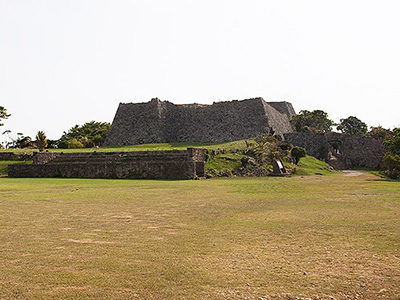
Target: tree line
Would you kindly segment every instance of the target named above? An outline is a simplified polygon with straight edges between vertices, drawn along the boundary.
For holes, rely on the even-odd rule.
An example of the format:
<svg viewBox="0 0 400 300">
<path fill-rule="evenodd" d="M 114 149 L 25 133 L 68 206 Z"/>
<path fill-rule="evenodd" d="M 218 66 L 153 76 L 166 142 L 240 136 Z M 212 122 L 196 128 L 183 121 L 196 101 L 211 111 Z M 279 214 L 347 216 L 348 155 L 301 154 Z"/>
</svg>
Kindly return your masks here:
<svg viewBox="0 0 400 300">
<path fill-rule="evenodd" d="M 27 148 L 36 148 L 42 151 L 46 148 L 89 148 L 98 147 L 102 145 L 106 138 L 110 127 L 110 123 L 91 121 L 81 125 L 75 125 L 67 131 L 64 131 L 59 140 L 52 140 L 48 139 L 44 131 L 38 131 L 34 140 L 30 136 L 26 136 L 22 133 L 17 133 L 15 137 L 10 130 L 5 130 L 2 134 L 8 139 L 0 147 L 7 148 L 20 148 L 18 149 Z M 7 109 L 0 105 L 0 126 L 5 126 L 1 121 L 9 118 L 12 114 L 7 113 Z"/>
</svg>

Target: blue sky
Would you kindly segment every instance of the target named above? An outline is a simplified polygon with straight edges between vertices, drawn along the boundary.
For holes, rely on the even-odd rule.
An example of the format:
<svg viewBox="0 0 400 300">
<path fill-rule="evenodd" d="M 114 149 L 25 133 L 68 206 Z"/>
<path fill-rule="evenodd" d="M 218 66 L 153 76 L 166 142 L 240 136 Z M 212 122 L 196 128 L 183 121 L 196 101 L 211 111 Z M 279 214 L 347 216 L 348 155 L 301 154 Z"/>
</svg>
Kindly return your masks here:
<svg viewBox="0 0 400 300">
<path fill-rule="evenodd" d="M 120 102 L 145 102 L 155 97 L 175 103 L 199 103 L 210 104 L 215 101 L 262 97 L 268 101 L 290 101 L 296 111 L 320 109 L 325 110 L 334 121 L 354 115 L 371 126 L 400 127 L 400 40 L 398 36 L 400 25 L 400 1 L 382 0 L 313 1 L 309 0 L 212 0 L 193 1 L 189 0 L 106 0 L 0 0 L 0 105 L 5 106 L 12 115 L 1 129 L 32 136 L 39 130 L 45 131 L 49 138 L 56 139 L 73 126 L 93 120 L 111 122 Z"/>
</svg>

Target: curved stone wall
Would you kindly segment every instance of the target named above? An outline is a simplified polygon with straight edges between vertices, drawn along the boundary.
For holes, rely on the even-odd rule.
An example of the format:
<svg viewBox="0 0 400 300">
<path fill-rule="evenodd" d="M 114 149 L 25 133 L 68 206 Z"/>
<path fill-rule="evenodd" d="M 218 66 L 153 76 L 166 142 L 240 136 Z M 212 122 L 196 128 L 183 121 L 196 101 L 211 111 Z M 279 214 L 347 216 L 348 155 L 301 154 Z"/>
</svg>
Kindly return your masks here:
<svg viewBox="0 0 400 300">
<path fill-rule="evenodd" d="M 292 105 L 287 102 L 275 102 L 267 103 L 261 97 L 239 101 L 218 102 L 211 105 L 191 104 L 179 105 L 153 98 L 149 103 L 134 103 L 120 104 L 104 145 L 130 145 L 144 143 L 183 142 L 220 142 L 240 140 L 255 137 L 266 132 L 268 128 L 272 127 L 276 134 L 281 135 L 294 131 L 289 121 L 294 112 Z"/>
</svg>

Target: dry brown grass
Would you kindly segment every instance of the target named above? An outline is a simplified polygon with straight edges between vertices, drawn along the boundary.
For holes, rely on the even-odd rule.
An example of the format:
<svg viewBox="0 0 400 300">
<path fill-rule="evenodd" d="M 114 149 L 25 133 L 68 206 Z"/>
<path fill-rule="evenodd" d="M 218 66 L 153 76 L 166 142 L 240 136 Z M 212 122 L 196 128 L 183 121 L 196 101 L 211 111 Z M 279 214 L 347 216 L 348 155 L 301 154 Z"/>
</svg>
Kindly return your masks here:
<svg viewBox="0 0 400 300">
<path fill-rule="evenodd" d="M 381 179 L 364 172 L 358 176 L 337 175 L 287 178 L 247 178 L 194 181 L 150 181 L 66 179 L 0 179 L 0 299 L 297 299 L 331 299 L 400 299 L 400 183 Z"/>
</svg>

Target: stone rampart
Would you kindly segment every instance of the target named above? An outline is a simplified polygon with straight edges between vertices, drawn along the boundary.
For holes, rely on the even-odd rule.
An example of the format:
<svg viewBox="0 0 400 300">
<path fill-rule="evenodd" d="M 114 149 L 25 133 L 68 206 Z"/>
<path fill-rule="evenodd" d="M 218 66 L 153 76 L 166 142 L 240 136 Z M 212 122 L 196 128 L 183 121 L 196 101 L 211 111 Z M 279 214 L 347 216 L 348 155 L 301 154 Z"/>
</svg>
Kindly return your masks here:
<svg viewBox="0 0 400 300">
<path fill-rule="evenodd" d="M 105 178 L 148 179 L 192 179 L 205 176 L 205 159 L 207 150 L 194 148 L 190 148 L 186 150 L 122 152 L 112 153 L 97 152 L 89 153 L 35 153 L 33 165 L 8 165 L 8 177 L 53 177 L 76 178 Z"/>
<path fill-rule="evenodd" d="M 33 155 L 32 160 L 33 158 L 33 164 L 45 164 L 51 161 L 57 157 L 61 155 L 61 153 L 55 152 L 34 152 Z"/>
<path fill-rule="evenodd" d="M 292 105 L 287 102 L 265 102 L 261 97 L 239 101 L 218 102 L 211 105 L 190 104 L 180 105 L 175 105 L 167 101 L 162 101 L 154 99 L 147 103 L 120 103 L 104 145 L 127 145 L 145 143 L 184 142 L 222 142 L 239 140 L 251 138 L 263 134 L 272 127 L 277 135 L 281 135 L 294 131 L 289 121 L 294 112 Z"/>
<path fill-rule="evenodd" d="M 21 161 L 32 160 L 33 154 L 31 153 L 22 153 L 22 154 L 10 152 L 0 152 L 0 160 L 3 161 Z"/>
<path fill-rule="evenodd" d="M 313 133 L 297 133 L 285 134 L 285 139 L 295 146 L 306 148 L 307 154 L 326 161 L 336 165 L 338 160 L 341 162 L 341 169 L 346 168 L 364 167 L 373 168 L 379 168 L 381 164 L 384 153 L 384 150 L 382 144 L 382 140 L 378 140 L 370 137 L 355 135 L 350 135 L 332 132 L 323 134 Z"/>
</svg>

